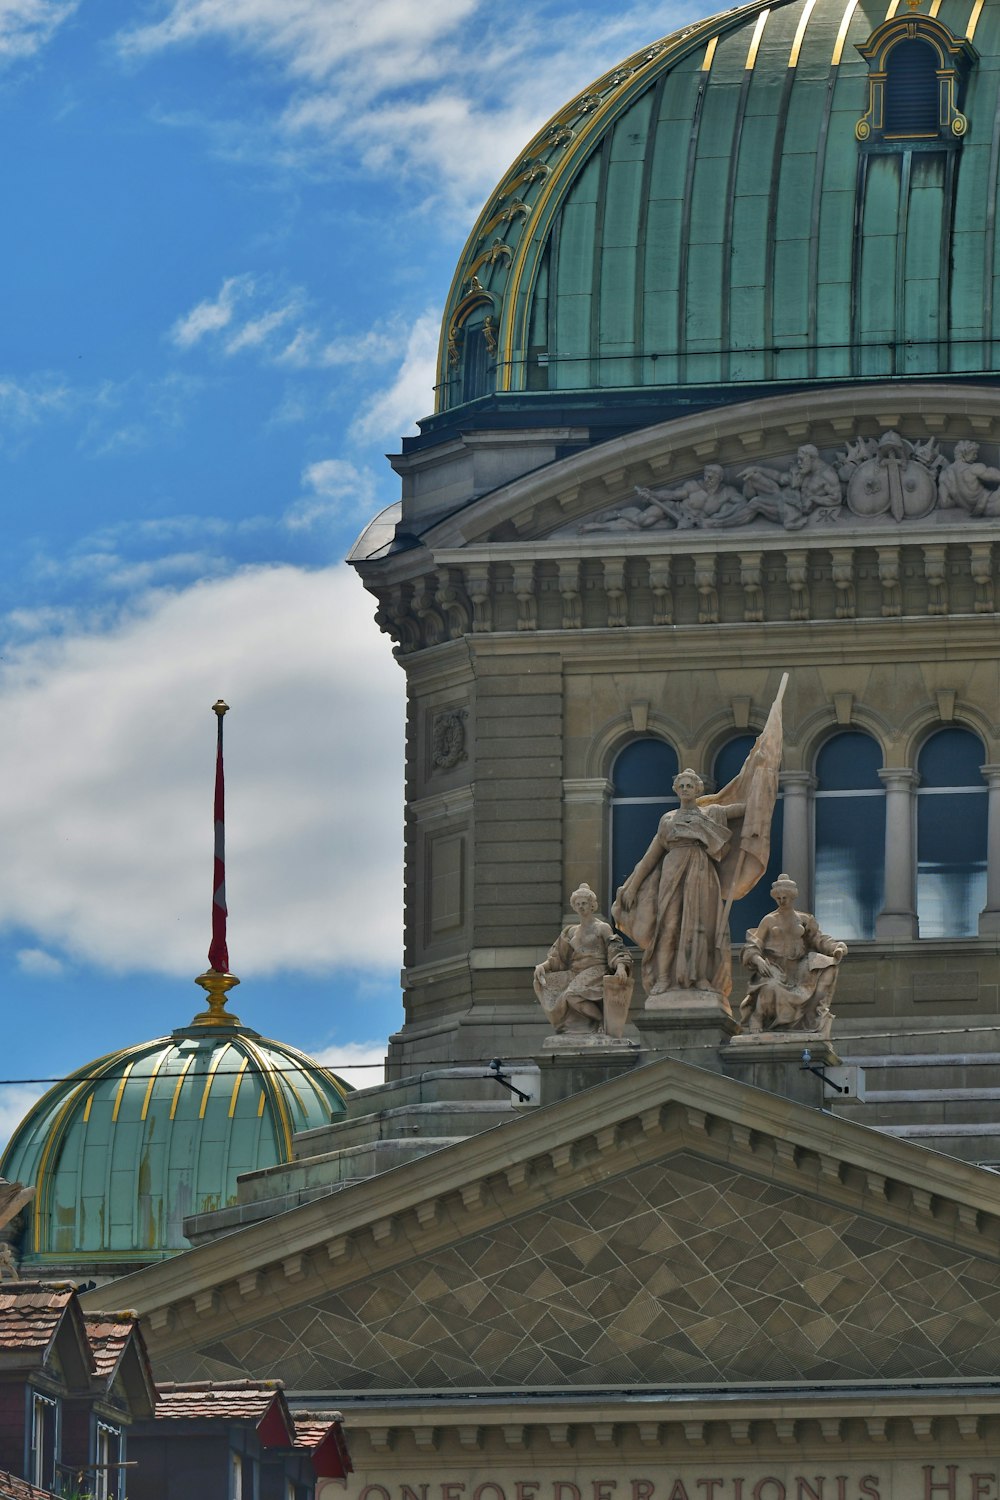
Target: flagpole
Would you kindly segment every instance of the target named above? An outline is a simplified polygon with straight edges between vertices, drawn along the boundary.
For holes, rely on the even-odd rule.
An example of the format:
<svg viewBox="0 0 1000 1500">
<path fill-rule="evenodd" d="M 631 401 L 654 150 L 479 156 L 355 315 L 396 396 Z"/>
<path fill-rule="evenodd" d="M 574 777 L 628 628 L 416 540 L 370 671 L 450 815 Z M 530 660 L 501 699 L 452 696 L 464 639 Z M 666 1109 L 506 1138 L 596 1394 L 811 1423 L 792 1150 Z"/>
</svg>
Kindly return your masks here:
<svg viewBox="0 0 1000 1500">
<path fill-rule="evenodd" d="M 208 955 L 210 970 L 217 973 L 228 973 L 229 965 L 227 942 L 227 914 L 225 883 L 225 809 L 223 743 L 223 720 L 229 706 L 220 698 L 212 707 L 217 717 L 217 747 L 214 804 L 214 852 L 212 922 L 212 934 Z"/>
<path fill-rule="evenodd" d="M 223 735 L 223 718 L 230 708 L 220 697 L 212 707 L 217 717 L 217 743 L 214 797 L 214 851 L 211 938 L 208 955 L 209 969 L 195 980 L 209 995 L 208 1009 L 193 1018 L 196 1024 L 231 1026 L 240 1024 L 238 1018 L 225 1010 L 227 992 L 241 982 L 230 973 L 227 940 L 227 912 L 225 881 L 225 809 Z"/>
</svg>

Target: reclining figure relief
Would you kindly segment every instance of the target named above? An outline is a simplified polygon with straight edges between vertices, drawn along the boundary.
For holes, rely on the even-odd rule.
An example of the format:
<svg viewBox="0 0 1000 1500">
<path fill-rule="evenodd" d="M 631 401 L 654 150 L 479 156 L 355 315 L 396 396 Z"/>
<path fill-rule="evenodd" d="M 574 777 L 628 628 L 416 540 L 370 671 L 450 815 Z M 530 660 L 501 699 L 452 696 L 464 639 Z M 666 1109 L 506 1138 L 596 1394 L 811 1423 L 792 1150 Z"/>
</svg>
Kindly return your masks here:
<svg viewBox="0 0 1000 1500">
<path fill-rule="evenodd" d="M 730 475 L 720 463 L 706 464 L 703 474 L 663 488 L 634 487 L 634 503 L 608 510 L 575 525 L 577 534 L 736 529 L 756 523 L 793 532 L 809 527 L 855 526 L 857 521 L 885 524 L 937 519 L 953 524 L 956 518 L 991 519 L 1000 516 L 1000 468 L 980 460 L 978 443 L 966 438 L 955 441 L 950 462 L 934 436 L 911 440 L 892 430 L 875 437 L 860 436 L 845 443 L 841 450 L 824 454 L 814 444 L 801 444 L 794 458 L 774 464 L 752 464 Z"/>
</svg>

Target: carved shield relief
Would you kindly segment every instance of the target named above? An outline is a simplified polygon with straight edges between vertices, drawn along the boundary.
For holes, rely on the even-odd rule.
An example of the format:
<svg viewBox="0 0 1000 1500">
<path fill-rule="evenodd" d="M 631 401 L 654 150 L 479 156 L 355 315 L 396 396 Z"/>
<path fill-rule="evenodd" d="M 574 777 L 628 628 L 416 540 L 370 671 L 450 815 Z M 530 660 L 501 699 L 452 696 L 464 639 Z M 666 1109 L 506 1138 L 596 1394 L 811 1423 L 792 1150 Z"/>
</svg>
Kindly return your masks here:
<svg viewBox="0 0 1000 1500">
<path fill-rule="evenodd" d="M 934 477 L 928 469 L 913 459 L 892 452 L 880 454 L 861 464 L 848 481 L 846 499 L 849 509 L 858 517 L 874 517 L 890 512 L 896 521 L 921 518 L 933 510 L 937 502 L 937 490 Z"/>
</svg>

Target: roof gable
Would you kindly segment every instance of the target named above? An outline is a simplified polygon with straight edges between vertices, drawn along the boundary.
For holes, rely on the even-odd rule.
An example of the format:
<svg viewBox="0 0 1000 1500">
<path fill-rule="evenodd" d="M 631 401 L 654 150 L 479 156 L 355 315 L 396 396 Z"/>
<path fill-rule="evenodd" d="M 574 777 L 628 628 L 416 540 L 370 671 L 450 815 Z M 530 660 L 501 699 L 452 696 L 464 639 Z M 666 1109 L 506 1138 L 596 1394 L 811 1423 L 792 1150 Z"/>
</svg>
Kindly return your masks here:
<svg viewBox="0 0 1000 1500">
<path fill-rule="evenodd" d="M 955 1377 L 989 1373 L 1000 1353 L 1000 1183 L 987 1173 L 690 1066 L 665 1060 L 534 1114 L 532 1118 L 435 1154 L 415 1166 L 305 1206 L 130 1279 L 129 1296 L 150 1312 L 154 1350 L 163 1373 L 190 1378 L 269 1373 L 300 1389 L 487 1387 L 536 1383 L 570 1386 L 704 1381 Z"/>
</svg>

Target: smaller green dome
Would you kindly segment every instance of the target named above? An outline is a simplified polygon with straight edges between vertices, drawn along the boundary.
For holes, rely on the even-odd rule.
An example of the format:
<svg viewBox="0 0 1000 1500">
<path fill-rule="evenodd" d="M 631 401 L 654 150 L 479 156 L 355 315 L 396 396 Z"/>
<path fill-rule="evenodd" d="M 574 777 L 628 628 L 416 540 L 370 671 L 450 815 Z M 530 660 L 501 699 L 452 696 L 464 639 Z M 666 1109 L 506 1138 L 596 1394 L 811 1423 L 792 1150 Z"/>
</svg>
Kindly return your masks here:
<svg viewBox="0 0 1000 1500">
<path fill-rule="evenodd" d="M 24 1265 L 82 1265 L 119 1270 L 167 1257 L 189 1247 L 183 1233 L 183 1219 L 233 1203 L 238 1175 L 292 1160 L 292 1135 L 326 1124 L 343 1110 L 348 1086 L 296 1048 L 266 1038 L 226 1016 L 222 1025 L 197 1021 L 166 1036 L 109 1054 L 81 1068 L 50 1090 L 21 1121 L 0 1161 L 0 1176 L 36 1186 L 21 1253 Z"/>
</svg>

